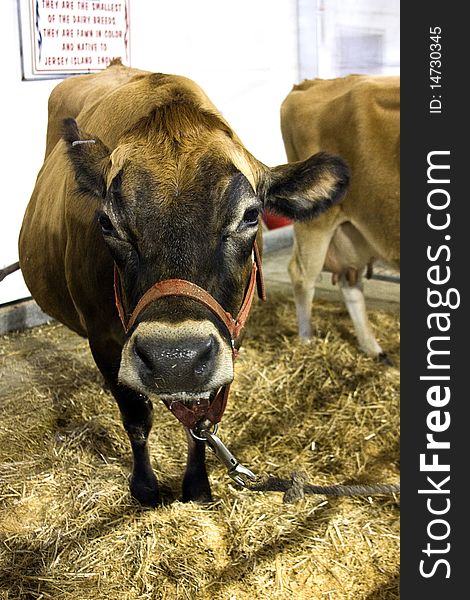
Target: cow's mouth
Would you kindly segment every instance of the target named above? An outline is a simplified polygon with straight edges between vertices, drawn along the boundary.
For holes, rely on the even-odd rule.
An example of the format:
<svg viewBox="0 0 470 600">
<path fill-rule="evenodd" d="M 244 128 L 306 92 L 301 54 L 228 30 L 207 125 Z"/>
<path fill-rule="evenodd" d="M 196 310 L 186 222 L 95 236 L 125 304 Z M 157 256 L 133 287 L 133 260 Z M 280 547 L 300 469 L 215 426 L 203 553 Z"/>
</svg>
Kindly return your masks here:
<svg viewBox="0 0 470 600">
<path fill-rule="evenodd" d="M 158 394 L 158 397 L 168 406 L 175 402 L 179 402 L 190 408 L 194 406 L 199 406 L 201 407 L 206 406 L 208 407 L 215 396 L 217 389 L 212 391 L 198 392 L 177 392 L 169 394 Z"/>
<path fill-rule="evenodd" d="M 170 411 L 184 426 L 190 430 L 197 430 L 201 427 L 205 428 L 211 424 L 219 423 L 224 412 L 228 397 L 229 385 L 226 385 L 212 391 L 200 392 L 180 392 L 168 394 L 160 394 L 159 397 Z"/>
</svg>

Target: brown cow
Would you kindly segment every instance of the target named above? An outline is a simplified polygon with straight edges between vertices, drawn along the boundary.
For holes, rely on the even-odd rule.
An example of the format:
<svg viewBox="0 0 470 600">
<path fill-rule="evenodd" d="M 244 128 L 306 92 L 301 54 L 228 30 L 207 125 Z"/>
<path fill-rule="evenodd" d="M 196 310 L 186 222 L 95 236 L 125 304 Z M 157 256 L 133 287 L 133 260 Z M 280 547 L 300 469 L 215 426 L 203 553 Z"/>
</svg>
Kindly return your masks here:
<svg viewBox="0 0 470 600">
<path fill-rule="evenodd" d="M 360 347 L 367 354 L 388 363 L 387 357 L 371 331 L 366 314 L 362 280 L 365 267 L 370 267 L 377 257 L 399 269 L 399 158 L 399 77 L 352 75 L 347 77 L 330 80 L 311 80 L 295 86 L 283 102 L 281 110 L 281 127 L 289 162 L 303 160 L 320 149 L 339 154 L 349 164 L 351 171 L 351 184 L 343 201 L 314 221 L 294 224 L 294 252 L 289 267 L 295 298 L 300 337 L 307 341 L 311 338 L 311 313 L 315 282 L 323 267 L 332 272 L 334 281 L 338 281 L 343 298 L 353 322 Z"/>
<path fill-rule="evenodd" d="M 128 68 L 116 60 L 105 72 L 66 79 L 55 88 L 50 98 L 46 157 L 23 221 L 19 244 L 21 268 L 30 291 L 42 309 L 79 334 L 88 337 L 92 354 L 118 403 L 134 455 L 130 492 L 143 504 L 156 505 L 160 500 L 157 480 L 151 468 L 147 440 L 152 421 L 152 400 L 162 399 L 187 428 L 200 431 L 221 419 L 228 385 L 232 380 L 234 348 L 252 296 L 256 272 L 254 257 L 260 212 L 264 205 L 295 218 L 311 218 L 341 199 L 348 181 L 348 170 L 340 159 L 322 153 L 297 164 L 268 168 L 250 155 L 198 85 L 183 77 L 151 73 Z M 204 460 L 205 444 L 188 435 L 188 463 L 183 482 L 183 500 L 209 501 L 211 496 Z"/>
</svg>

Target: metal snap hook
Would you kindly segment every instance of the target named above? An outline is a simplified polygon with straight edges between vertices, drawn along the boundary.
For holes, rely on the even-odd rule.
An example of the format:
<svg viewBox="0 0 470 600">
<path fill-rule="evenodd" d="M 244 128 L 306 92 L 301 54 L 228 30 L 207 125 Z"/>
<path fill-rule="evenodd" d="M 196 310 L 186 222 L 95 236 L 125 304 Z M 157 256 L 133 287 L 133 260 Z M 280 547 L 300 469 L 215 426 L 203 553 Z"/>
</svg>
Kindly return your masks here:
<svg viewBox="0 0 470 600">
<path fill-rule="evenodd" d="M 195 439 L 199 441 L 202 441 L 207 443 L 207 439 L 206 437 L 202 437 L 196 433 L 194 429 L 189 429 L 191 436 Z M 217 432 L 219 426 L 217 422 L 213 427 L 213 431 L 210 433 L 214 436 Z M 204 428 L 201 428 L 200 432 L 202 436 L 205 432 L 208 432 L 208 430 Z"/>
<path fill-rule="evenodd" d="M 228 472 L 228 474 L 235 482 L 244 487 L 247 485 L 245 478 L 251 479 L 252 481 L 256 479 L 256 475 L 250 470 L 242 465 L 224 444 L 218 436 L 213 432 L 209 432 L 208 430 L 202 429 L 200 433 L 203 438 L 197 437 L 195 439 L 203 439 L 213 451 L 220 462 L 224 465 Z"/>
</svg>

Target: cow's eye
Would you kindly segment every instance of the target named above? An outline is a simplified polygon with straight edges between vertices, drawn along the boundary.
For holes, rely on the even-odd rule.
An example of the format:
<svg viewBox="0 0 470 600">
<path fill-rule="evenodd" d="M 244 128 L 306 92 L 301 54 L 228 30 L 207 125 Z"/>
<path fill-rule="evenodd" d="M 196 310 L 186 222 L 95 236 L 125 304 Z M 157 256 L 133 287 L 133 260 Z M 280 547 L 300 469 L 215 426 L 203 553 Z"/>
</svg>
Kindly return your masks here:
<svg viewBox="0 0 470 600">
<path fill-rule="evenodd" d="M 109 235 L 113 233 L 114 232 L 114 228 L 112 223 L 109 217 L 104 213 L 99 213 L 98 216 L 98 222 L 101 228 L 104 235 Z"/>
<path fill-rule="evenodd" d="M 241 224 L 242 227 L 249 227 L 257 225 L 259 216 L 259 210 L 256 208 L 252 208 L 245 211 Z"/>
</svg>

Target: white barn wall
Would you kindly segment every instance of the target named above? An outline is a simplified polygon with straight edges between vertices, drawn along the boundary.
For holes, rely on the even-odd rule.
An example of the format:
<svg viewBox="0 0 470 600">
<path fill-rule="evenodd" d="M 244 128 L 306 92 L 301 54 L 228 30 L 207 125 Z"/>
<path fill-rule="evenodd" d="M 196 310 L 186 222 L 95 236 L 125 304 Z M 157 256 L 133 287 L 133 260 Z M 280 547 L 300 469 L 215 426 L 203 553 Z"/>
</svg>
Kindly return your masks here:
<svg viewBox="0 0 470 600">
<path fill-rule="evenodd" d="M 153 0 L 130 0 L 131 41 L 131 65 L 139 68 L 184 75 L 196 80 L 223 113 L 250 151 L 268 165 L 286 162 L 279 125 L 279 108 L 282 101 L 298 78 L 297 29 L 297 0 L 239 0 L 232 2 L 225 0 L 175 0 L 168 2 Z M 36 81 L 21 81 L 21 68 L 17 6 L 16 0 L 2 0 L 0 7 L 3 34 L 0 38 L 1 55 L 4 59 L 2 74 L 3 121 L 1 150 L 2 178 L 0 233 L 0 268 L 17 260 L 17 240 L 25 207 L 29 199 L 44 153 L 47 120 L 47 98 L 58 80 Z M 0 284 L 0 304 L 29 296 L 20 273 L 10 276 Z"/>
<path fill-rule="evenodd" d="M 19 31 L 16 0 L 3 0 L 0 5 L 0 15 L 3 31 L 0 37 L 0 54 L 3 58 L 2 67 L 2 140 L 0 144 L 2 190 L 0 202 L 0 268 L 18 260 L 17 241 L 23 213 L 30 196 L 44 154 L 47 119 L 47 97 L 57 81 L 42 81 L 26 82 L 22 81 L 19 39 Z M 20 273 L 15 273 L 0 283 L 0 303 L 9 301 L 29 295 Z"/>
<path fill-rule="evenodd" d="M 339 43 L 341 36 L 348 32 L 358 35 L 376 34 L 382 36 L 382 54 L 380 62 L 374 70 L 369 62 L 370 57 L 362 56 L 365 64 L 356 64 L 351 72 L 399 75 L 400 69 L 400 48 L 399 44 L 400 34 L 400 0 L 314 0 L 319 8 L 318 35 L 318 45 L 314 50 L 320 57 L 318 64 L 318 78 L 329 78 L 341 76 L 350 73 L 351 69 L 347 67 L 347 72 L 343 72 L 339 54 Z"/>
</svg>

